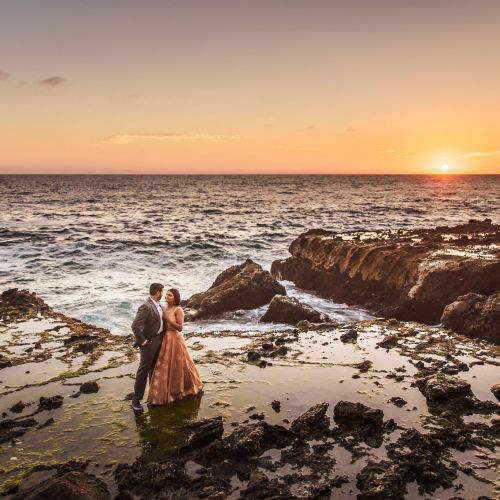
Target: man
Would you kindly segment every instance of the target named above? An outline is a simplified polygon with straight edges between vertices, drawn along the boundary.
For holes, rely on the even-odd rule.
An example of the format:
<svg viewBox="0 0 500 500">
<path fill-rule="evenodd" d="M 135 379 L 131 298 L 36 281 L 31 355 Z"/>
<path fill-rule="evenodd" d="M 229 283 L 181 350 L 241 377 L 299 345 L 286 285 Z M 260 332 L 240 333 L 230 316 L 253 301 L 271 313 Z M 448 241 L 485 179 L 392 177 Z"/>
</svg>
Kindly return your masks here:
<svg viewBox="0 0 500 500">
<path fill-rule="evenodd" d="M 150 296 L 139 308 L 132 324 L 132 330 L 134 334 L 135 340 L 134 346 L 140 348 L 140 361 L 136 376 L 132 406 L 133 410 L 137 412 L 142 412 L 143 408 L 141 404 L 144 394 L 148 377 L 151 378 L 162 342 L 166 327 L 166 323 L 163 319 L 163 313 L 162 308 L 159 302 L 162 296 L 164 285 L 157 283 L 150 284 Z"/>
</svg>

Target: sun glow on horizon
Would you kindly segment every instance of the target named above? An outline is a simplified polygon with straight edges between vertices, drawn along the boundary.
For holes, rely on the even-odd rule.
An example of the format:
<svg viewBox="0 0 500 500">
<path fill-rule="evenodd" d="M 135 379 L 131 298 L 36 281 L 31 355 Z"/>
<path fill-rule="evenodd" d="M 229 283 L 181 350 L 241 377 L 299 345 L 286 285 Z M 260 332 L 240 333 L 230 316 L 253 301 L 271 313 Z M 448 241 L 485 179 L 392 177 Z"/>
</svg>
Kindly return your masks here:
<svg viewBox="0 0 500 500">
<path fill-rule="evenodd" d="M 448 164 L 445 164 L 441 165 L 440 169 L 442 173 L 448 173 L 449 171 L 449 166 Z"/>
</svg>

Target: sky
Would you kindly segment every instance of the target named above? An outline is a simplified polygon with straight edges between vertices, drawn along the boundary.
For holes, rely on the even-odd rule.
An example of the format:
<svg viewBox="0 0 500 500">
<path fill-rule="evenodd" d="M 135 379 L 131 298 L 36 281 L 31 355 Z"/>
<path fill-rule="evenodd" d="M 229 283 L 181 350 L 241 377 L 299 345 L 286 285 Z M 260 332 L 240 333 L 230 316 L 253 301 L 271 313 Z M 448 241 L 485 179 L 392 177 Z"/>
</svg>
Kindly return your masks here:
<svg viewBox="0 0 500 500">
<path fill-rule="evenodd" d="M 500 174 L 500 0 L 89 0 L 0 0 L 0 173 L 283 173 L 418 174 L 435 173 Z"/>
</svg>

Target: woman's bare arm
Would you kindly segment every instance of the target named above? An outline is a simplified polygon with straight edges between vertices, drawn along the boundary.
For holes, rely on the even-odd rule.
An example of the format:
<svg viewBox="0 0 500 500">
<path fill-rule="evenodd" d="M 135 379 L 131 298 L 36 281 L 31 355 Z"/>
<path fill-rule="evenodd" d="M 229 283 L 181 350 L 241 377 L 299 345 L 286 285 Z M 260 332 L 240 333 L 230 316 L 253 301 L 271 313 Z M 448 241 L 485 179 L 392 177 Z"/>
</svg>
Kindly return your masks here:
<svg viewBox="0 0 500 500">
<path fill-rule="evenodd" d="M 181 307 L 177 307 L 177 308 L 174 312 L 175 321 L 170 320 L 167 320 L 167 323 L 178 331 L 182 331 L 184 320 L 184 312 L 182 308 Z"/>
</svg>

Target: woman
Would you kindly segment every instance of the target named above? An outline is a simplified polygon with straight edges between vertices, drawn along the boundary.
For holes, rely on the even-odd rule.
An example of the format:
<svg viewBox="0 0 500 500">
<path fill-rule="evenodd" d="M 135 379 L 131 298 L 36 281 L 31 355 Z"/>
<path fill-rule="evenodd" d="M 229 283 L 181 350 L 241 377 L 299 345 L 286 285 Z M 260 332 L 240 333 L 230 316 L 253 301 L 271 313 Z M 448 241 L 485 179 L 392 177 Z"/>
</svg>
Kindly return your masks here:
<svg viewBox="0 0 500 500">
<path fill-rule="evenodd" d="M 163 308 L 163 317 L 167 324 L 167 330 L 161 346 L 158 358 L 151 381 L 147 402 L 156 405 L 166 404 L 190 395 L 196 395 L 203 389 L 203 383 L 199 373 L 190 355 L 181 332 L 183 327 L 184 319 L 184 312 L 180 304 L 180 295 L 178 289 L 168 289 L 166 296 L 166 304 Z"/>
</svg>

